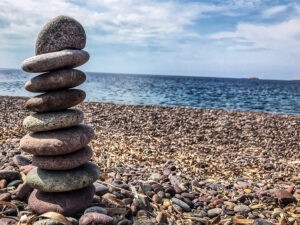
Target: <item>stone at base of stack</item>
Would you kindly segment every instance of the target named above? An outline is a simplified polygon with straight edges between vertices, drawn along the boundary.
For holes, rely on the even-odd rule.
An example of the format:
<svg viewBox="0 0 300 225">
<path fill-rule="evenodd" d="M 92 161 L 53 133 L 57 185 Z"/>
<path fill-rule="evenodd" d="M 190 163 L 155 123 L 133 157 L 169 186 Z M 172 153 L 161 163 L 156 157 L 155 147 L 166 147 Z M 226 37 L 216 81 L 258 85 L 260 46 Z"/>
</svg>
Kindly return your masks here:
<svg viewBox="0 0 300 225">
<path fill-rule="evenodd" d="M 30 72 L 46 72 L 35 77 L 26 83 L 25 88 L 32 92 L 46 92 L 28 100 L 24 106 L 34 113 L 23 120 L 23 126 L 31 132 L 22 138 L 20 142 L 20 149 L 28 153 L 34 154 L 32 164 L 37 167 L 28 172 L 26 183 L 35 189 L 30 196 L 28 202 L 30 208 L 38 214 L 52 211 L 60 213 L 66 216 L 71 216 L 85 209 L 91 204 L 95 191 L 93 184 L 99 177 L 99 169 L 95 164 L 88 162 L 92 156 L 92 149 L 86 145 L 94 138 L 94 132 L 92 128 L 81 123 L 83 119 L 83 113 L 77 109 L 68 109 L 84 101 L 86 96 L 85 92 L 79 89 L 69 89 L 79 85 L 85 81 L 86 76 L 82 71 L 71 69 L 88 62 L 89 54 L 83 50 L 86 40 L 86 36 L 84 30 L 80 24 L 72 18 L 64 16 L 58 16 L 51 21 L 41 30 L 36 45 L 36 56 L 26 59 L 22 65 L 23 70 Z"/>
</svg>

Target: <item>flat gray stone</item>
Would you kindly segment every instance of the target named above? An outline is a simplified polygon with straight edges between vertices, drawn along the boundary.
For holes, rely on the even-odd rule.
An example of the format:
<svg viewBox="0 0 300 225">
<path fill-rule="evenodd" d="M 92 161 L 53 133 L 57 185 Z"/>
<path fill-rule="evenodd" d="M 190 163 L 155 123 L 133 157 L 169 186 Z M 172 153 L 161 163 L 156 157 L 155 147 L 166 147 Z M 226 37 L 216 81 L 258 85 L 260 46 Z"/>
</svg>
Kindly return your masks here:
<svg viewBox="0 0 300 225">
<path fill-rule="evenodd" d="M 23 120 L 23 126 L 28 130 L 33 132 L 42 131 L 46 131 L 65 128 L 69 127 L 74 126 L 82 122 L 84 118 L 84 115 L 82 111 L 77 109 L 68 109 L 66 110 L 65 110 L 54 112 L 34 113 L 27 117 Z"/>
<path fill-rule="evenodd" d="M 31 170 L 28 174 L 26 178 L 26 183 L 32 187 L 38 190 L 46 192 L 63 192 L 81 189 L 86 187 L 90 185 L 98 179 L 100 170 L 99 170 L 98 166 L 90 162 L 88 162 L 74 169 L 61 171 L 53 170 L 44 170 L 39 168 L 35 168 Z"/>
<path fill-rule="evenodd" d="M 75 168 L 81 165 L 90 160 L 93 154 L 92 150 L 90 147 L 86 146 L 85 147 L 77 151 L 68 154 L 55 156 L 40 156 L 34 155 L 32 159 L 32 164 L 37 167 L 42 169 L 53 170 L 67 170 Z"/>
<path fill-rule="evenodd" d="M 36 42 L 35 51 L 36 55 L 52 52 L 59 51 L 65 49 L 83 49 L 86 44 L 86 35 L 84 29 L 80 23 L 74 19 L 70 17 L 66 16 L 57 16 L 48 22 L 42 29 L 38 35 Z"/>
<path fill-rule="evenodd" d="M 179 206 L 186 212 L 192 211 L 191 210 L 190 206 L 181 200 L 174 197 L 170 200 L 173 202 L 173 203 Z"/>
<path fill-rule="evenodd" d="M 25 108 L 31 111 L 38 112 L 58 111 L 61 110 L 69 108 L 75 106 L 80 103 L 85 99 L 86 95 L 84 91 L 77 89 L 66 89 L 68 90 L 64 90 L 54 91 L 50 92 L 36 96 L 28 100 L 25 104 Z"/>
<path fill-rule="evenodd" d="M 82 65 L 89 60 L 89 55 L 86 51 L 82 50 L 71 50 L 67 49 L 69 50 L 64 50 L 56 52 L 46 53 L 44 54 L 31 57 L 23 61 L 22 65 L 22 69 L 27 72 L 48 72 L 48 71 L 60 69 L 65 68 L 74 68 L 79 66 Z"/>
<path fill-rule="evenodd" d="M 25 87 L 25 89 L 31 92 L 44 92 L 63 89 L 75 87 L 81 84 L 86 80 L 86 76 L 85 73 L 79 70 L 73 69 L 60 69 L 62 70 L 57 70 L 46 73 L 41 74 L 37 76 L 26 82 Z"/>
<path fill-rule="evenodd" d="M 77 151 L 87 145 L 91 141 L 94 136 L 94 131 L 90 126 L 81 124 L 73 127 L 57 130 L 40 132 L 36 132 L 30 133 L 24 136 L 20 141 L 20 149 L 28 153 L 36 155 L 59 155 L 66 154 Z"/>
<path fill-rule="evenodd" d="M 57 212 L 66 216 L 73 216 L 89 207 L 93 199 L 95 191 L 94 187 L 91 185 L 86 188 L 73 191 L 52 193 L 48 192 L 43 192 L 36 190 L 32 192 L 28 200 L 28 205 L 34 212 L 38 214 L 42 214 L 48 212 Z"/>
</svg>

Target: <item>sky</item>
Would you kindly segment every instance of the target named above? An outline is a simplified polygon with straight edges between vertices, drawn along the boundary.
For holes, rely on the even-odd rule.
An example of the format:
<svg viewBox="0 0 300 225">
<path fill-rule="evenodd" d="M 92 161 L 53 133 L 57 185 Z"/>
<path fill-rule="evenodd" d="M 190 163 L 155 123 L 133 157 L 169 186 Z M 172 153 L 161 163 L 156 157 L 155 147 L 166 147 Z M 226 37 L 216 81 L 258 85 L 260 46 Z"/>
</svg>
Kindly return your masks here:
<svg viewBox="0 0 300 225">
<path fill-rule="evenodd" d="M 87 36 L 87 44 L 85 49 L 90 53 L 90 61 L 82 67 L 82 70 L 90 72 L 126 73 L 137 74 L 183 75 L 217 77 L 240 77 L 245 78 L 254 76 L 265 79 L 292 79 L 300 77 L 300 0 L 171 0 L 68 0 L 24 0 L 20 1 L 0 0 L 0 68 L 19 68 L 23 60 L 34 55 L 34 47 L 36 38 L 43 25 L 55 16 L 62 15 L 71 16 L 81 23 L 85 29 Z"/>
</svg>

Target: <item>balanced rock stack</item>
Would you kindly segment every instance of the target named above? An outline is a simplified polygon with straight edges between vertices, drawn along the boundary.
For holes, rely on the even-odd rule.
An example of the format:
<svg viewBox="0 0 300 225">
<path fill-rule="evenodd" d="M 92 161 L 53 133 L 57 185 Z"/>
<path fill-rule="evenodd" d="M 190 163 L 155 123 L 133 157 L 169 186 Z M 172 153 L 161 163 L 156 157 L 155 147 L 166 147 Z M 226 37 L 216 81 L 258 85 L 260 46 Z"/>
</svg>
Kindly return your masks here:
<svg viewBox="0 0 300 225">
<path fill-rule="evenodd" d="M 82 124 L 83 118 L 83 112 L 77 109 L 68 109 L 84 101 L 86 95 L 84 91 L 77 89 L 70 89 L 83 83 L 87 77 L 82 71 L 71 69 L 81 65 L 88 61 L 89 55 L 86 51 L 82 50 L 87 42 L 85 32 L 81 24 L 72 18 L 64 16 L 59 16 L 47 23 L 39 34 L 36 43 L 36 56 L 26 59 L 21 66 L 26 72 L 43 73 L 33 78 L 25 84 L 26 90 L 33 92 L 40 92 L 44 93 L 31 98 L 26 102 L 25 107 L 34 113 L 24 119 L 23 126 L 31 132 L 20 140 L 20 149 L 33 155 L 32 163 L 35 167 L 27 175 L 26 182 L 35 189 L 27 200 L 31 209 L 39 214 L 50 211 L 54 211 L 67 215 L 73 215 L 89 206 L 92 201 L 95 190 L 93 184 L 99 177 L 99 169 L 95 164 L 88 162 L 92 156 L 92 149 L 86 145 L 93 139 L 94 130 L 89 126 Z"/>
</svg>

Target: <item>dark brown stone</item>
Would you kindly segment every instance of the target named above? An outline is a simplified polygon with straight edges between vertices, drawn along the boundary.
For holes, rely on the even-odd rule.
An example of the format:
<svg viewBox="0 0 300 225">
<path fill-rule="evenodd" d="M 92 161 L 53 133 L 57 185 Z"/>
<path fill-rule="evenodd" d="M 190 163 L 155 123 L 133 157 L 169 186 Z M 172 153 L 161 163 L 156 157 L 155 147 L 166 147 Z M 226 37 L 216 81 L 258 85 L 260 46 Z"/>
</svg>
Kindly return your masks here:
<svg viewBox="0 0 300 225">
<path fill-rule="evenodd" d="M 27 183 L 23 183 L 21 184 L 20 184 L 14 192 L 14 194 L 15 194 L 17 198 L 22 199 L 27 199 L 32 191 L 33 191 L 33 188 L 29 185 Z"/>
<path fill-rule="evenodd" d="M 25 87 L 25 89 L 31 92 L 44 92 L 63 89 L 75 87 L 81 84 L 86 80 L 86 76 L 85 73 L 79 70 L 71 69 L 64 69 L 60 70 L 57 70 L 46 73 L 36 76 L 30 80 L 26 82 Z"/>
<path fill-rule="evenodd" d="M 4 179 L 9 182 L 9 181 L 16 180 L 20 179 L 21 177 L 19 172 L 10 170 L 0 170 L 0 180 Z"/>
<path fill-rule="evenodd" d="M 40 32 L 36 41 L 36 45 L 35 50 L 36 55 L 57 51 L 65 49 L 84 49 L 86 42 L 86 35 L 84 29 L 80 23 L 74 19 L 70 17 L 66 16 L 57 16 L 51 20 L 44 26 Z"/>
<path fill-rule="evenodd" d="M 86 51 L 82 50 L 62 50 L 62 51 L 47 53 L 29 58 L 23 61 L 22 66 L 21 66 L 24 71 L 33 73 L 46 72 L 53 70 L 55 70 L 65 68 L 74 68 L 84 64 L 85 63 L 89 60 L 89 55 Z"/>
<path fill-rule="evenodd" d="M 34 190 L 31 194 L 28 200 L 28 203 L 31 209 L 38 214 L 42 214 L 51 211 L 60 213 L 66 216 L 72 216 L 81 211 L 87 208 L 91 203 L 93 199 L 93 196 L 95 192 L 93 185 L 92 185 L 85 188 L 78 190 L 66 192 L 51 193 Z"/>
<path fill-rule="evenodd" d="M 25 166 L 31 164 L 31 160 L 27 157 L 20 155 L 16 155 L 13 157 L 13 161 L 14 165 L 15 165 L 19 167 L 21 166 Z"/>
<path fill-rule="evenodd" d="M 11 199 L 11 193 L 4 193 L 0 194 L 0 201 L 10 201 Z"/>
<path fill-rule="evenodd" d="M 25 104 L 25 108 L 31 111 L 38 112 L 57 111 L 69 108 L 76 105 L 80 103 L 85 99 L 86 95 L 84 91 L 77 89 L 66 89 L 68 90 L 63 90 L 50 92 L 40 95 L 34 97 L 28 100 Z"/>
<path fill-rule="evenodd" d="M 32 164 L 42 169 L 53 170 L 66 170 L 75 168 L 83 164 L 91 159 L 93 153 L 91 148 L 87 146 L 85 146 L 85 147 L 77 151 L 68 154 L 55 156 L 36 156 L 38 155 L 33 156 L 32 160 Z"/>
<path fill-rule="evenodd" d="M 291 193 L 286 190 L 277 190 L 276 189 L 275 194 L 277 198 L 280 203 L 285 204 L 291 203 L 295 201 L 295 199 Z"/>
<path fill-rule="evenodd" d="M 22 138 L 20 142 L 20 148 L 24 151 L 36 155 L 58 155 L 71 153 L 76 151 L 85 146 L 91 141 L 94 136 L 94 131 L 90 126 L 81 124 L 76 126 L 64 129 L 49 131 L 29 133 Z"/>
</svg>

